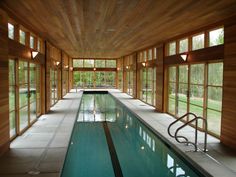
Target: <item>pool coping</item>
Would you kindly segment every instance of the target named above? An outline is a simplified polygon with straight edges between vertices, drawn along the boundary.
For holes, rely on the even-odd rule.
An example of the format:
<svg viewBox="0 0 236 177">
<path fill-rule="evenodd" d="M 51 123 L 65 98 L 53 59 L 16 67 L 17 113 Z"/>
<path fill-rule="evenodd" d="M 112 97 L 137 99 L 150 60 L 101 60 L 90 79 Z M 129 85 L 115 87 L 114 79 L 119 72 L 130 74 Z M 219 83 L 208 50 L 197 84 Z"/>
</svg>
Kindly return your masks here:
<svg viewBox="0 0 236 177">
<path fill-rule="evenodd" d="M 229 169 L 215 160 L 207 154 L 203 152 L 186 152 L 186 147 L 182 146 L 184 145 L 179 144 L 173 140 L 170 139 L 166 129 L 166 133 L 164 136 L 163 132 L 158 131 L 158 129 L 151 125 L 149 121 L 148 123 L 143 116 L 135 112 L 134 109 L 127 105 L 127 102 L 121 98 L 120 99 L 118 94 L 122 94 L 128 98 L 135 100 L 135 99 L 125 93 L 124 93 L 117 91 L 112 90 L 108 90 L 109 94 L 111 95 L 123 105 L 131 112 L 143 123 L 151 130 L 165 143 L 169 146 L 180 155 L 198 171 L 204 175 L 207 176 L 221 177 L 223 176 L 232 177 L 230 176 L 235 177 L 235 173 L 233 172 Z M 201 165 L 199 162 L 200 158 L 203 163 Z M 149 107 L 151 105 L 145 104 Z M 158 113 L 161 114 L 166 114 L 164 113 Z M 175 120 L 173 117 L 173 121 Z M 146 103 L 141 103 L 144 104 Z"/>
</svg>

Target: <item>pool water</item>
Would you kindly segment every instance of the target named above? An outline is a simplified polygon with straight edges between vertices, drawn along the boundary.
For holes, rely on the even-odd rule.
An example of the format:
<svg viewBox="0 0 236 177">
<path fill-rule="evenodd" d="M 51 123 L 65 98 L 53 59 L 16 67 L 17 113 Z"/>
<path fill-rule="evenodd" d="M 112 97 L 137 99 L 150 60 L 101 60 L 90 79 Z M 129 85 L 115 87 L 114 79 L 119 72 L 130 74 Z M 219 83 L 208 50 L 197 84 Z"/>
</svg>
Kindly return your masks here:
<svg viewBox="0 0 236 177">
<path fill-rule="evenodd" d="M 203 176 L 191 168 L 169 148 L 153 133 L 144 125 L 130 112 L 110 95 L 108 94 L 83 94 L 77 120 L 75 123 L 70 143 L 61 176 L 62 177 L 117 177 L 121 176 L 128 177 L 192 177 Z"/>
</svg>

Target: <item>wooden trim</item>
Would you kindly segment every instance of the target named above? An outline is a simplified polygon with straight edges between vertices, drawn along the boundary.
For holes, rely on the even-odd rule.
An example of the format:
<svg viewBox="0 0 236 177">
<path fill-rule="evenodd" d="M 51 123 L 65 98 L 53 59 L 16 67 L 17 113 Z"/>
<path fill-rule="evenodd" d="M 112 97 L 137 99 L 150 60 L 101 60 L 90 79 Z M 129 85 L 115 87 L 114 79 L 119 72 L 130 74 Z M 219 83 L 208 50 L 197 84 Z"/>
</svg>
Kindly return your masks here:
<svg viewBox="0 0 236 177">
<path fill-rule="evenodd" d="M 112 71 L 116 72 L 117 70 L 117 68 L 96 68 L 96 71 L 104 71 L 104 72 L 108 71 Z M 94 68 L 73 68 L 73 71 L 94 71 Z"/>
</svg>

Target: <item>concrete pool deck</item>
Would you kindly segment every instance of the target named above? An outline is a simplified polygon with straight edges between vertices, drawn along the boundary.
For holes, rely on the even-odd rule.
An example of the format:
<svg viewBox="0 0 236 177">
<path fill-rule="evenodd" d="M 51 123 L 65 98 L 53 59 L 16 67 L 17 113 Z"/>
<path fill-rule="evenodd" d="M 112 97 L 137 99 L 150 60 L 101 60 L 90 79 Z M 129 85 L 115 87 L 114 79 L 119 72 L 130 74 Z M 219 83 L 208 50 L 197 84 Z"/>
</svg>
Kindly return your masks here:
<svg viewBox="0 0 236 177">
<path fill-rule="evenodd" d="M 68 94 L 53 107 L 51 112 L 40 117 L 37 122 L 22 135 L 16 138 L 11 144 L 10 151 L 0 158 L 0 177 L 28 177 L 32 176 L 47 177 L 58 177 L 62 168 L 68 145 L 81 98 L 82 92 L 77 93 L 74 89 Z M 148 126 L 170 145 L 173 149 L 190 159 L 196 168 L 200 167 L 206 170 L 213 176 L 220 177 L 224 176 L 227 177 L 236 176 L 236 153 L 220 144 L 219 140 L 208 135 L 208 150 L 207 154 L 200 152 L 190 152 L 187 150 L 193 150 L 192 146 L 187 147 L 184 145 L 178 144 L 174 139 L 169 137 L 167 130 L 168 125 L 175 119 L 167 114 L 155 112 L 154 108 L 146 104 L 139 100 L 134 99 L 130 96 L 115 89 L 110 89 L 109 92 L 133 112 Z M 190 138 L 193 132 L 193 128 L 187 127 L 182 133 Z M 202 134 L 199 135 L 200 144 L 203 141 Z M 37 175 L 32 173 L 41 172 Z"/>
</svg>

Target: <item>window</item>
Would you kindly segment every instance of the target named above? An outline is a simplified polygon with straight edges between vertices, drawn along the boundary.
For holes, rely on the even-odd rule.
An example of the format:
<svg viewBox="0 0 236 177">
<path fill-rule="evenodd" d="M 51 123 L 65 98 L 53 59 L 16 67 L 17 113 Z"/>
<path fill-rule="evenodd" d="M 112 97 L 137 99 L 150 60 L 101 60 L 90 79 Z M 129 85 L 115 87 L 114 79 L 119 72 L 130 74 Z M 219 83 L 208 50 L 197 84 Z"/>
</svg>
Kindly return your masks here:
<svg viewBox="0 0 236 177">
<path fill-rule="evenodd" d="M 183 39 L 179 41 L 179 53 L 183 53 L 188 51 L 188 39 L 186 38 L 187 39 Z"/>
<path fill-rule="evenodd" d="M 222 101 L 222 97 L 223 77 L 223 63 L 210 63 L 208 67 L 208 83 L 207 87 L 208 91 L 207 96 L 208 94 L 207 103 L 207 111 L 208 127 L 209 131 L 210 131 L 219 136 L 220 136 L 221 125 L 221 121 Z"/>
<path fill-rule="evenodd" d="M 220 136 L 221 123 L 222 97 L 223 75 L 223 62 L 218 62 L 216 63 L 201 63 L 197 64 L 185 65 L 173 66 L 169 67 L 168 72 L 169 77 L 168 80 L 168 112 L 173 115 L 179 117 L 183 115 L 188 112 L 191 112 L 208 120 L 208 132 L 218 137 Z M 198 128 L 203 128 L 203 124 L 202 121 L 199 121 Z M 185 121 L 191 119 L 189 116 Z"/>
<path fill-rule="evenodd" d="M 84 59 L 84 67 L 89 68 L 93 68 L 94 66 L 94 60 L 90 59 L 86 59 L 85 61 Z"/>
<path fill-rule="evenodd" d="M 222 28 L 220 28 L 209 32 L 209 46 L 213 46 L 220 45 L 224 43 L 224 29 Z"/>
<path fill-rule="evenodd" d="M 15 61 L 13 60 L 9 60 L 9 113 L 10 133 L 10 137 L 12 137 L 16 135 L 16 98 L 15 91 L 16 87 L 15 78 L 16 77 L 15 70 Z"/>
<path fill-rule="evenodd" d="M 41 42 L 38 38 L 37 47 L 37 49 L 40 53 L 41 49 Z"/>
<path fill-rule="evenodd" d="M 152 53 L 152 49 L 149 49 L 148 52 L 148 60 L 152 60 L 153 58 Z"/>
<path fill-rule="evenodd" d="M 33 50 L 34 46 L 34 37 L 32 36 L 30 36 L 30 48 L 32 48 Z"/>
<path fill-rule="evenodd" d="M 116 68 L 116 60 L 106 60 L 106 67 L 109 68 Z"/>
<path fill-rule="evenodd" d="M 26 33 L 24 31 L 20 30 L 20 41 L 19 42 L 24 45 L 25 45 L 26 39 Z"/>
<path fill-rule="evenodd" d="M 170 44 L 169 42 L 168 53 L 169 56 L 177 54 L 176 53 L 176 42 L 171 42 Z"/>
<path fill-rule="evenodd" d="M 98 68 L 105 68 L 105 60 L 95 60 L 95 67 Z"/>
<path fill-rule="evenodd" d="M 13 25 L 10 23 L 8 23 L 8 37 L 13 40 L 14 40 L 14 25 Z"/>
<path fill-rule="evenodd" d="M 205 37 L 204 33 L 202 34 L 200 34 L 192 37 L 192 50 L 196 50 L 204 48 L 204 35 Z"/>
<path fill-rule="evenodd" d="M 73 59 L 73 67 L 83 67 L 83 59 Z"/>
</svg>

